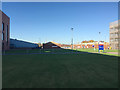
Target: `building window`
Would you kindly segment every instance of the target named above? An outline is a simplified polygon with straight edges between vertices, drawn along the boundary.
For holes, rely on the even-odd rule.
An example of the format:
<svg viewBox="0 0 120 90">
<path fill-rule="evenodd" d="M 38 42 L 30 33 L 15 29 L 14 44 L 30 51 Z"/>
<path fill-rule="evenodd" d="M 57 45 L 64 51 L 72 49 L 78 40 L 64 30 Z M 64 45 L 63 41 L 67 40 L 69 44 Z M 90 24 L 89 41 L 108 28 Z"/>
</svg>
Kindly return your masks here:
<svg viewBox="0 0 120 90">
<path fill-rule="evenodd" d="M 4 40 L 4 33 L 2 33 L 2 40 Z"/>
<path fill-rule="evenodd" d="M 3 32 L 2 34 L 2 41 L 3 39 Z"/>
<path fill-rule="evenodd" d="M 54 47 L 59 47 L 57 46 L 51 46 Z"/>
<path fill-rule="evenodd" d="M 2 50 L 4 50 L 4 43 L 2 43 Z"/>
<path fill-rule="evenodd" d="M 2 23 L 2 31 L 4 31 L 4 23 Z"/>
<path fill-rule="evenodd" d="M 7 24 L 6 31 L 6 41 L 8 41 L 8 26 Z"/>
</svg>

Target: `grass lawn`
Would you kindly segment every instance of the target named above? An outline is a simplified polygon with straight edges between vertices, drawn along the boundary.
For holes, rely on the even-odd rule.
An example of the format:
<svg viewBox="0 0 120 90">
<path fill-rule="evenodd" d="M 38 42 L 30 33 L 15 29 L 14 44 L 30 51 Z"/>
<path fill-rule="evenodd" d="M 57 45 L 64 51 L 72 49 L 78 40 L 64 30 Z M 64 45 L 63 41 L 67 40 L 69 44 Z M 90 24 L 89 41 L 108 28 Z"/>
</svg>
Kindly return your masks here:
<svg viewBox="0 0 120 90">
<path fill-rule="evenodd" d="M 98 52 L 98 49 L 93 50 L 95 49 L 93 48 L 81 48 L 76 50 L 79 50 L 77 51 L 81 51 L 94 52 Z M 108 49 L 110 50 L 106 49 L 105 48 L 104 52 L 118 52 L 118 50 L 112 50 Z M 77 49 L 73 49 L 75 50 Z"/>
<path fill-rule="evenodd" d="M 2 53 L 9 54 L 15 54 L 13 53 L 18 54 L 31 53 L 58 53 L 71 52 L 77 52 L 75 51 L 80 52 L 98 52 L 98 49 L 94 50 L 93 48 L 87 48 L 89 49 L 85 48 L 80 48 L 82 49 L 72 49 L 74 50 L 70 49 L 30 49 L 26 50 L 28 49 L 24 50 L 9 50 Z M 104 50 L 105 53 L 99 53 L 102 54 L 116 56 L 120 56 L 120 55 L 116 54 L 111 54 L 106 52 L 118 52 L 118 50 Z"/>
<path fill-rule="evenodd" d="M 95 49 L 93 48 L 87 48 L 89 49 L 85 48 L 80 48 L 82 49 L 73 49 L 75 50 L 85 52 L 98 52 L 98 49 L 93 50 Z M 118 52 L 118 50 L 112 50 L 108 49 L 110 50 L 106 49 L 103 51 L 106 53 L 101 53 L 99 54 L 109 55 L 116 56 L 120 56 L 120 55 L 116 54 L 111 54 L 106 52 Z"/>
<path fill-rule="evenodd" d="M 28 49 L 24 50 L 11 50 L 5 51 L 6 54 L 17 53 L 51 53 L 55 52 L 55 53 L 68 52 L 72 52 L 74 50 L 66 49 Z"/>
<path fill-rule="evenodd" d="M 48 55 L 49 54 L 33 55 L 3 55 L 3 80 L 3 88 L 117 88 L 118 86 L 118 57 L 99 54 L 93 54 L 83 53 L 81 54 L 58 54 L 52 55 L 54 54 Z"/>
</svg>

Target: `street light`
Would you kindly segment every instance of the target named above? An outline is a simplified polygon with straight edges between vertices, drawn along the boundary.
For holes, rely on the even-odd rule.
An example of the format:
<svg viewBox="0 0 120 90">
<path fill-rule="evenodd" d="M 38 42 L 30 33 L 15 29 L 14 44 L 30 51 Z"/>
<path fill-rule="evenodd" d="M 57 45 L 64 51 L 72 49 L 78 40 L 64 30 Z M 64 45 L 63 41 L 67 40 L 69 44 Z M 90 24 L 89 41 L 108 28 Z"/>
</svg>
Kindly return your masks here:
<svg viewBox="0 0 120 90">
<path fill-rule="evenodd" d="M 72 33 L 72 37 L 71 42 L 72 48 L 73 50 L 73 28 L 71 28 Z"/>
</svg>

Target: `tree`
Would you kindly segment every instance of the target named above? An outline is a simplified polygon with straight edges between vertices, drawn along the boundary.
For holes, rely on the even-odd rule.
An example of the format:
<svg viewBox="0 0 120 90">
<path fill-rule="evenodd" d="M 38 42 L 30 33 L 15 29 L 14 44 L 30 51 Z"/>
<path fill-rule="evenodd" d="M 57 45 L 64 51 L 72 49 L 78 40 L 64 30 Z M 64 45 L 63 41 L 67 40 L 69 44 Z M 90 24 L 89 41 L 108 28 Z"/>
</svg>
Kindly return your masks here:
<svg viewBox="0 0 120 90">
<path fill-rule="evenodd" d="M 90 40 L 87 42 L 94 42 L 94 40 Z"/>
<path fill-rule="evenodd" d="M 38 43 L 38 46 L 41 47 L 42 46 L 41 43 Z"/>
</svg>

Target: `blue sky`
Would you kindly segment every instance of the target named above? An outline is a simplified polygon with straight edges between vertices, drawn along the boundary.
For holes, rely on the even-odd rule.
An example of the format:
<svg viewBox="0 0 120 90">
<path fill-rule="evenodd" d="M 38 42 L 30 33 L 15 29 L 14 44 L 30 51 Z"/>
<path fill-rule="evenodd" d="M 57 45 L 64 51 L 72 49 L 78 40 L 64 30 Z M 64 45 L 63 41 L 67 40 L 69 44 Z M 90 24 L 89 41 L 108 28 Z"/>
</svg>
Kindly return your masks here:
<svg viewBox="0 0 120 90">
<path fill-rule="evenodd" d="M 10 37 L 12 38 L 16 38 L 16 39 L 28 41 L 33 42 L 44 42 L 53 41 L 59 43 L 71 44 L 72 31 L 69 29 L 74 28 L 73 34 L 74 40 L 74 44 L 76 44 L 84 40 L 102 40 L 109 41 L 109 23 L 117 20 L 118 18 L 118 3 L 116 2 L 101 2 L 103 3 L 92 2 L 86 3 L 88 2 L 57 2 L 59 3 L 51 2 L 35 2 L 37 3 L 29 2 L 18 2 L 14 3 L 10 2 L 2 3 L 2 9 L 10 18 Z M 99 33 L 99 32 L 101 32 L 100 36 Z"/>
</svg>

